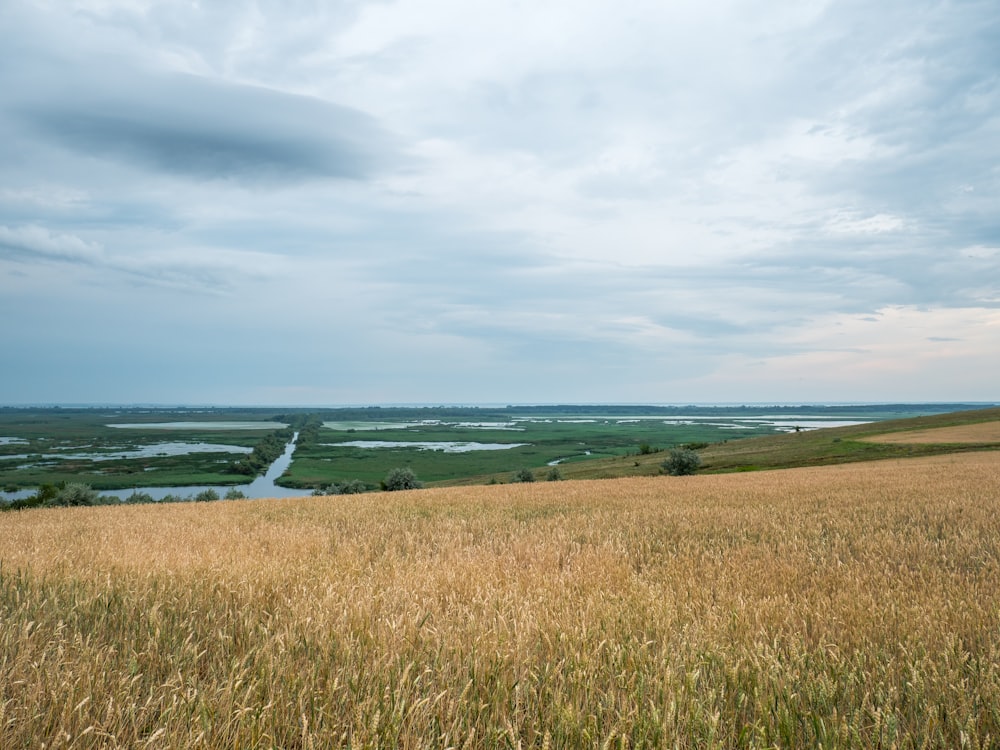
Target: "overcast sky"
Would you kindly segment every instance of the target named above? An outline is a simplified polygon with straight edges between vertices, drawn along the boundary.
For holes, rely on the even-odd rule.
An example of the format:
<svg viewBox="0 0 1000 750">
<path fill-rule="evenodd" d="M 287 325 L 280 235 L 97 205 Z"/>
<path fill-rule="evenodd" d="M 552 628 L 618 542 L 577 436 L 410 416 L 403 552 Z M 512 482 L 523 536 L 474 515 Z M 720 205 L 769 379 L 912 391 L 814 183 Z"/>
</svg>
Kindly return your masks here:
<svg viewBox="0 0 1000 750">
<path fill-rule="evenodd" d="M 288 1 L 2 0 L 0 9 L 0 403 L 181 403 L 322 405 L 388 403 L 1000 401 L 1000 5 L 994 0 L 768 0 L 509 0 Z"/>
</svg>

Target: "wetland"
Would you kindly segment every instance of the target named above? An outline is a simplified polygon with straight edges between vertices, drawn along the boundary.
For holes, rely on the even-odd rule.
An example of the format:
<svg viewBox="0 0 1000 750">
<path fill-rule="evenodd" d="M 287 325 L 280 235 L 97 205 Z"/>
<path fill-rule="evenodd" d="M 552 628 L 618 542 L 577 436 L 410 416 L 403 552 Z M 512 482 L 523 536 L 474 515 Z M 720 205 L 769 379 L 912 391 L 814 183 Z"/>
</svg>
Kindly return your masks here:
<svg viewBox="0 0 1000 750">
<path fill-rule="evenodd" d="M 619 474 L 649 457 L 675 447 L 720 445 L 750 437 L 771 436 L 945 412 L 957 408 L 953 405 L 778 406 L 635 406 L 377 407 L 318 409 L 211 408 L 22 408 L 0 407 L 0 500 L 24 497 L 40 486 L 82 482 L 104 493 L 123 497 L 137 488 L 155 497 L 192 495 L 207 488 L 235 489 L 249 497 L 299 496 L 337 482 L 356 481 L 374 489 L 392 468 L 409 468 L 426 483 L 485 483 L 509 480 L 512 473 L 525 468 L 539 471 L 558 465 L 561 471 L 584 471 L 586 467 L 614 461 Z"/>
</svg>

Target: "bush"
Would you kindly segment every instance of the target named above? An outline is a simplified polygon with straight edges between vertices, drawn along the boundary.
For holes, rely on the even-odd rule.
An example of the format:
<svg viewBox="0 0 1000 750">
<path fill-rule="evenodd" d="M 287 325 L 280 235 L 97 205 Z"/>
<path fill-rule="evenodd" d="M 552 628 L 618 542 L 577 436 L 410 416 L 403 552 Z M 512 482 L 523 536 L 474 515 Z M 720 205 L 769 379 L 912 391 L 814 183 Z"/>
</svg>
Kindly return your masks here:
<svg viewBox="0 0 1000 750">
<path fill-rule="evenodd" d="M 195 496 L 194 500 L 198 502 L 207 502 L 219 500 L 219 494 L 213 489 L 207 489 L 200 492 Z"/>
<path fill-rule="evenodd" d="M 44 503 L 37 493 L 25 498 L 19 499 L 8 502 L 0 502 L 0 511 L 15 510 L 42 507 Z"/>
<path fill-rule="evenodd" d="M 235 488 L 231 488 L 225 493 L 224 498 L 228 500 L 246 499 L 245 494 L 241 491 Z"/>
<path fill-rule="evenodd" d="M 412 469 L 407 467 L 403 468 L 395 468 L 390 471 L 382 483 L 382 489 L 385 491 L 394 491 L 415 489 L 419 489 L 424 486 L 417 478 Z"/>
<path fill-rule="evenodd" d="M 122 503 L 129 504 L 145 504 L 154 502 L 153 497 L 148 493 L 135 490 L 124 499 Z"/>
<path fill-rule="evenodd" d="M 701 465 L 701 458 L 695 451 L 684 448 L 671 450 L 669 458 L 664 461 L 661 465 L 663 470 L 668 474 L 672 476 L 693 475 Z"/>
<path fill-rule="evenodd" d="M 534 482 L 535 478 L 531 470 L 527 468 L 521 468 L 512 476 L 511 481 L 512 483 L 527 482 Z"/>
<path fill-rule="evenodd" d="M 558 481 L 563 479 L 560 469 L 556 466 L 553 466 L 548 472 L 546 476 L 547 481 Z"/>
<path fill-rule="evenodd" d="M 359 479 L 354 479 L 343 482 L 335 482 L 325 487 L 318 488 L 312 492 L 313 496 L 343 495 L 346 494 L 357 494 L 364 493 L 369 491 L 369 486 Z M 417 482 L 418 486 L 421 483 Z"/>
<path fill-rule="evenodd" d="M 59 506 L 87 506 L 96 504 L 99 499 L 99 493 L 88 485 L 79 483 L 68 483 L 55 496 L 45 504 Z"/>
</svg>

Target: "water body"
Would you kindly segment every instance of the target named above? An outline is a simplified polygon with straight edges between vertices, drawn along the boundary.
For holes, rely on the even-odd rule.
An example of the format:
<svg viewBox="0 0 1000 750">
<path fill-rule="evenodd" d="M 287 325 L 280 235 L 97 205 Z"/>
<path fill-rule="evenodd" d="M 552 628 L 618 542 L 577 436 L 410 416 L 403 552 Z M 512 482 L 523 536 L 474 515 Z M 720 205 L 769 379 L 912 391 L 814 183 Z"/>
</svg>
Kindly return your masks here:
<svg viewBox="0 0 1000 750">
<path fill-rule="evenodd" d="M 390 441 L 359 440 L 339 443 L 327 443 L 323 444 L 332 447 L 354 447 L 371 449 L 390 448 L 414 448 L 422 450 L 433 450 L 448 453 L 461 453 L 480 450 L 504 450 L 529 445 L 528 443 L 490 443 L 468 442 L 433 441 L 424 442 L 418 441 Z"/>
<path fill-rule="evenodd" d="M 147 423 L 110 423 L 105 426 L 112 428 L 128 429 L 175 430 L 203 430 L 207 431 L 214 430 L 273 430 L 287 428 L 288 424 L 268 421 L 177 421 L 175 422 Z"/>
<path fill-rule="evenodd" d="M 567 461 L 573 457 L 564 457 L 547 462 L 547 466 L 557 466 Z M 582 454 L 577 455 L 591 456 L 592 454 L 591 450 L 587 450 Z"/>
<path fill-rule="evenodd" d="M 206 490 L 214 490 L 221 498 L 231 489 L 239 490 L 249 499 L 296 497 L 312 495 L 312 490 L 291 489 L 279 486 L 274 483 L 290 465 L 298 435 L 297 431 L 280 457 L 272 463 L 265 474 L 256 478 L 251 483 L 231 486 L 138 487 L 133 489 L 115 490 L 99 490 L 101 495 L 117 497 L 124 500 L 135 492 L 148 494 L 155 500 L 161 500 L 169 495 L 182 498 L 195 495 Z M 0 499 L 7 501 L 26 498 L 34 494 L 36 489 L 27 489 L 9 493 L 0 493 Z"/>
<path fill-rule="evenodd" d="M 786 419 L 769 419 L 765 418 L 753 419 L 739 419 L 739 421 L 766 425 L 774 427 L 782 431 L 793 431 L 797 428 L 804 430 L 810 430 L 826 428 L 852 426 L 872 423 L 869 420 L 840 420 L 830 419 L 826 420 L 807 418 L 802 420 Z"/>
<path fill-rule="evenodd" d="M 367 431 L 390 430 L 399 430 L 417 427 L 437 426 L 441 424 L 440 420 L 424 420 L 422 421 L 401 421 L 397 422 L 381 421 L 324 421 L 323 426 L 328 429 L 339 431 Z"/>
<path fill-rule="evenodd" d="M 171 443 L 159 443 L 134 449 L 123 448 L 111 448 L 101 452 L 86 452 L 74 453 L 70 452 L 0 455 L 0 460 L 21 459 L 37 459 L 50 463 L 60 460 L 71 459 L 77 460 L 102 461 L 121 459 L 187 455 L 193 453 L 229 453 L 250 454 L 253 449 L 248 447 L 222 444 L 170 442 Z"/>
<path fill-rule="evenodd" d="M 397 430 L 422 427 L 441 427 L 496 430 L 524 431 L 524 428 L 513 425 L 509 422 L 487 421 L 446 421 L 438 419 L 429 420 L 389 422 L 389 421 L 376 422 L 370 421 L 329 421 L 322 423 L 325 428 L 338 431 L 364 431 Z"/>
</svg>

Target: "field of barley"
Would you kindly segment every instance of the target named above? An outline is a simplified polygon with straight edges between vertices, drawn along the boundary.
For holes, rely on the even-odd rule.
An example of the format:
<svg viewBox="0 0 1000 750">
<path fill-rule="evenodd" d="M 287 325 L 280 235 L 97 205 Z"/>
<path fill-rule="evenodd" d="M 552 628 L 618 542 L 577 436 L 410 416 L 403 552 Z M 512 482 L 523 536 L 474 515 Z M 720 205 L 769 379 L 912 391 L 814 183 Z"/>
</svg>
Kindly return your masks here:
<svg viewBox="0 0 1000 750">
<path fill-rule="evenodd" d="M 401 748 L 778 747 L 985 748 L 1000 745 L 1000 452 L 742 474 L 519 484 L 290 500 L 35 510 L 0 515 L 0 748 Z"/>
<path fill-rule="evenodd" d="M 1000 421 L 990 421 L 949 427 L 903 431 L 871 436 L 865 439 L 872 442 L 906 444 L 936 443 L 941 444 L 988 443 L 1000 443 Z"/>
</svg>

